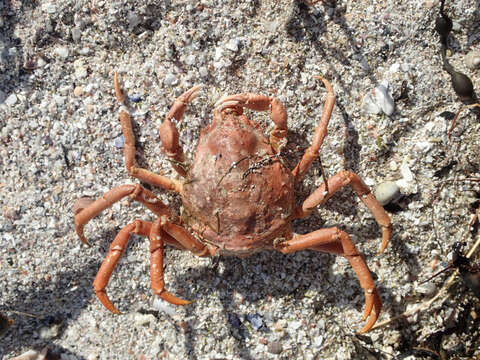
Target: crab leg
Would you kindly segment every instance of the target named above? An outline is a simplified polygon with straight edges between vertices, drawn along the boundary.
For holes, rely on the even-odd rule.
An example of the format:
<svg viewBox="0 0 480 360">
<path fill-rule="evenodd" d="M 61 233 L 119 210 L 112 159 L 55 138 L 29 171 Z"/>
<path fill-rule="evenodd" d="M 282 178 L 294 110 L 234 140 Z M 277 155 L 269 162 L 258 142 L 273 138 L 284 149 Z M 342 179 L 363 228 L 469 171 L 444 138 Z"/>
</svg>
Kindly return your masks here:
<svg viewBox="0 0 480 360">
<path fill-rule="evenodd" d="M 115 238 L 110 247 L 110 249 L 99 270 L 93 283 L 95 292 L 101 303 L 110 311 L 116 314 L 120 313 L 110 300 L 106 292 L 106 288 L 110 278 L 119 260 L 123 254 L 130 238 L 131 234 L 136 234 L 142 236 L 148 236 L 150 239 L 151 265 L 151 276 L 152 288 L 156 294 L 167 301 L 177 305 L 184 305 L 190 302 L 179 299 L 166 291 L 162 293 L 159 286 L 163 284 L 163 243 L 165 242 L 180 249 L 185 250 L 183 246 L 167 234 L 162 234 L 161 240 L 156 235 L 155 224 L 141 220 L 137 220 L 122 228 Z M 159 250 L 161 247 L 161 255 Z M 158 245 L 161 241 L 161 246 Z"/>
<path fill-rule="evenodd" d="M 145 169 L 136 167 L 134 166 L 135 152 L 135 140 L 133 132 L 131 116 L 128 110 L 124 105 L 125 100 L 125 96 L 120 87 L 117 74 L 115 71 L 114 78 L 114 87 L 117 99 L 122 106 L 120 110 L 119 116 L 125 141 L 124 148 L 125 165 L 130 175 L 152 185 L 180 193 L 183 185 L 178 181 L 156 174 Z"/>
<path fill-rule="evenodd" d="M 264 95 L 249 93 L 243 93 L 239 94 L 228 96 L 221 100 L 215 105 L 215 109 L 220 111 L 225 108 L 233 106 L 241 106 L 256 111 L 267 111 L 270 107 L 270 119 L 274 122 L 275 126 L 270 135 L 270 142 L 277 153 L 287 137 L 287 114 L 284 106 L 281 101 L 274 97 L 269 97 Z"/>
<path fill-rule="evenodd" d="M 170 215 L 170 210 L 165 204 L 150 191 L 146 189 L 139 184 L 135 185 L 123 185 L 112 189 L 106 193 L 100 198 L 94 201 L 88 198 L 81 198 L 77 200 L 74 205 L 75 221 L 75 229 L 81 241 L 90 246 L 84 235 L 83 228 L 91 219 L 123 198 L 129 195 L 133 201 L 134 200 L 143 204 L 158 216 L 166 215 Z"/>
<path fill-rule="evenodd" d="M 322 80 L 327 90 L 327 96 L 320 121 L 315 131 L 312 143 L 312 145 L 308 148 L 300 161 L 292 172 L 297 183 L 301 179 L 308 170 L 313 162 L 319 155 L 319 151 L 322 144 L 327 133 L 327 129 L 329 121 L 330 120 L 335 102 L 335 96 L 331 85 L 328 80 L 320 76 L 315 76 L 316 79 Z"/>
<path fill-rule="evenodd" d="M 180 165 L 184 162 L 184 155 L 182 147 L 179 144 L 179 134 L 177 129 L 171 120 L 174 119 L 181 121 L 185 112 L 187 105 L 198 96 L 197 92 L 203 85 L 198 85 L 191 88 L 176 99 L 160 128 L 160 136 L 162 143 L 162 149 L 165 153 L 172 161 L 172 166 L 181 176 L 185 177 L 186 173 L 185 168 Z"/>
<path fill-rule="evenodd" d="M 303 235 L 295 234 L 292 239 L 282 242 L 277 246 L 279 251 L 283 253 L 291 253 L 306 249 L 325 252 L 338 254 L 347 258 L 358 277 L 361 286 L 364 290 L 365 296 L 365 309 L 363 319 L 369 318 L 367 322 L 359 333 L 364 333 L 370 330 L 377 320 L 381 310 L 382 304 L 369 269 L 363 257 L 358 251 L 348 234 L 335 227 L 322 229 Z"/>
<path fill-rule="evenodd" d="M 149 236 L 151 260 L 150 265 L 151 283 L 151 287 L 156 295 L 160 296 L 161 298 L 170 303 L 176 305 L 187 305 L 191 303 L 191 301 L 179 299 L 165 289 L 163 262 L 164 254 L 164 240 L 170 237 L 161 229 L 161 221 L 159 217 L 152 225 Z"/>
<path fill-rule="evenodd" d="M 316 206 L 324 204 L 336 192 L 348 185 L 351 184 L 356 193 L 373 215 L 375 219 L 382 229 L 382 241 L 380 249 L 380 253 L 384 251 L 388 244 L 391 234 L 391 223 L 390 218 L 384 209 L 372 194 L 369 188 L 358 175 L 349 171 L 343 170 L 328 179 L 328 193 L 326 190 L 325 184 L 323 184 L 312 193 L 296 210 L 296 218 L 308 217 Z"/>
<path fill-rule="evenodd" d="M 115 267 L 126 248 L 131 234 L 137 234 L 143 236 L 148 236 L 151 229 L 151 223 L 139 220 L 137 220 L 122 228 L 115 238 L 110 247 L 110 249 L 99 270 L 93 283 L 95 293 L 102 304 L 110 311 L 116 314 L 121 314 L 119 312 L 110 300 L 106 292 L 106 287 Z"/>
</svg>

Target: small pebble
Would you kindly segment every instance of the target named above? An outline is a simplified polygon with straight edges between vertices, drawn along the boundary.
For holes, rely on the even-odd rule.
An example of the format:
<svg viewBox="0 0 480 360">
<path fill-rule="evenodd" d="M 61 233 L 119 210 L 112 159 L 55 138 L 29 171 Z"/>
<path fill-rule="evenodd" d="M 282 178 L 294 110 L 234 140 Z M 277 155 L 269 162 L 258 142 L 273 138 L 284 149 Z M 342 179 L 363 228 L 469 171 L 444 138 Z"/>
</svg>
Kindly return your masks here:
<svg viewBox="0 0 480 360">
<path fill-rule="evenodd" d="M 129 100 L 132 102 L 137 103 L 141 101 L 142 101 L 142 99 L 141 95 L 137 94 L 133 94 L 132 96 L 129 96 Z"/>
<path fill-rule="evenodd" d="M 16 95 L 12 93 L 5 99 L 5 104 L 9 106 L 13 106 L 17 101 L 18 99 Z"/>
<path fill-rule="evenodd" d="M 172 316 L 176 315 L 176 308 L 172 305 L 166 302 L 162 299 L 156 296 L 155 295 L 152 306 L 157 310 L 162 312 L 170 316 Z"/>
<path fill-rule="evenodd" d="M 199 70 L 199 74 L 201 77 L 205 77 L 208 76 L 208 69 L 206 67 L 202 66 L 202 68 L 201 66 Z"/>
<path fill-rule="evenodd" d="M 39 57 L 37 61 L 37 67 L 42 68 L 40 67 L 44 67 L 47 64 L 45 60 L 41 57 Z"/>
<path fill-rule="evenodd" d="M 118 136 L 120 137 L 115 138 L 114 143 L 115 147 L 119 148 L 123 148 L 124 146 L 124 136 L 122 135 Z"/>
<path fill-rule="evenodd" d="M 83 95 L 84 91 L 82 86 L 76 86 L 73 92 L 74 94 L 74 96 L 78 97 Z"/>
<path fill-rule="evenodd" d="M 370 92 L 369 92 L 363 97 L 361 107 L 363 111 L 364 112 L 368 114 L 380 114 L 382 111 L 381 106 L 377 105 L 376 100 L 372 93 Z"/>
<path fill-rule="evenodd" d="M 391 181 L 386 182 L 382 183 L 377 186 L 374 191 L 374 195 L 377 200 L 382 206 L 386 205 L 400 196 L 400 189 L 396 183 Z"/>
<path fill-rule="evenodd" d="M 231 51 L 236 52 L 238 51 L 240 43 L 240 40 L 236 38 L 235 39 L 231 39 L 226 45 L 226 48 Z"/>
<path fill-rule="evenodd" d="M 227 319 L 231 326 L 235 328 L 239 328 L 241 324 L 241 321 L 237 315 L 233 313 L 227 313 Z"/>
<path fill-rule="evenodd" d="M 54 53 L 58 56 L 63 59 L 66 59 L 69 55 L 69 49 L 66 47 L 57 47 L 54 51 Z"/>
<path fill-rule="evenodd" d="M 261 317 L 258 313 L 254 313 L 256 314 L 247 314 L 246 316 L 247 320 L 251 323 L 252 327 L 256 330 L 260 329 L 263 325 L 263 321 Z"/>
<path fill-rule="evenodd" d="M 427 282 L 417 287 L 417 290 L 418 292 L 427 296 L 431 296 L 435 294 L 437 290 L 437 289 L 436 285 L 432 282 Z"/>
<path fill-rule="evenodd" d="M 73 27 L 71 31 L 71 35 L 74 42 L 79 42 L 81 38 L 81 33 L 82 33 L 80 28 L 78 27 Z"/>
<path fill-rule="evenodd" d="M 272 354 L 277 354 L 275 355 L 281 354 L 283 350 L 283 346 L 281 342 L 275 341 L 271 341 L 273 342 L 268 343 L 267 348 L 268 352 Z"/>
<path fill-rule="evenodd" d="M 45 340 L 49 340 L 57 337 L 59 333 L 60 325 L 61 324 L 52 324 L 54 325 L 48 327 L 46 326 L 42 327 L 39 331 L 39 337 Z"/>
<path fill-rule="evenodd" d="M 135 313 L 134 317 L 134 321 L 136 325 L 143 326 L 147 325 L 151 323 L 154 323 L 156 319 L 154 315 L 150 314 L 147 314 Z"/>
<path fill-rule="evenodd" d="M 178 81 L 177 77 L 173 74 L 170 73 L 166 75 L 164 81 L 165 84 L 168 85 L 172 86 L 177 84 L 178 82 Z"/>
<path fill-rule="evenodd" d="M 478 51 L 470 51 L 465 57 L 465 64 L 469 69 L 473 69 L 472 70 L 477 68 L 480 67 L 480 52 Z"/>
</svg>

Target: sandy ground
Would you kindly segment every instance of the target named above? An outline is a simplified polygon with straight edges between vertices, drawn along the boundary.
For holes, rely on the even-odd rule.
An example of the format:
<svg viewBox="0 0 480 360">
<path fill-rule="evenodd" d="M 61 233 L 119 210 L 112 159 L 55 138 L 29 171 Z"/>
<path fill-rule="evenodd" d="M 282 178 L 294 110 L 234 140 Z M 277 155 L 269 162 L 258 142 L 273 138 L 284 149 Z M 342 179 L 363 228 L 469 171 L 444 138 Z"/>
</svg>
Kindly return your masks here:
<svg viewBox="0 0 480 360">
<path fill-rule="evenodd" d="M 97 300 L 91 284 L 113 238 L 124 225 L 136 219 L 153 220 L 153 215 L 140 205 L 123 200 L 87 224 L 86 233 L 93 247 L 82 246 L 73 229 L 73 204 L 80 196 L 98 197 L 115 186 L 138 182 L 129 177 L 124 165 L 122 136 L 112 84 L 113 73 L 118 70 L 130 102 L 137 142 L 136 164 L 155 172 L 177 178 L 161 149 L 158 128 L 175 98 L 195 84 L 205 85 L 178 125 L 181 143 L 188 158 L 192 160 L 200 129 L 211 121 L 214 103 L 224 95 L 246 91 L 276 96 L 287 106 L 289 134 L 282 156 L 292 169 L 310 143 L 326 97 L 325 87 L 313 76 L 321 74 L 331 81 L 337 100 L 320 157 L 329 176 L 345 168 L 359 174 L 372 189 L 387 181 L 397 181 L 403 197 L 385 207 L 392 218 L 393 234 L 388 250 L 379 256 L 380 228 L 350 188 L 341 191 L 308 218 L 292 222 L 298 234 L 336 225 L 350 234 L 372 270 L 384 305 L 379 324 L 435 297 L 447 278 L 445 274 L 425 284 L 419 283 L 448 263 L 454 242 L 465 241 L 464 253 L 478 240 L 477 224 L 467 227 L 480 203 L 480 123 L 475 111 L 463 110 L 449 138 L 448 132 L 454 114 L 463 105 L 452 89 L 449 76 L 442 68 L 438 35 L 433 31 L 440 4 L 435 1 L 328 1 L 309 6 L 295 0 L 225 1 L 42 1 L 10 0 L 0 3 L 0 311 L 15 322 L 0 339 L 0 356 L 5 360 L 31 349 L 48 348 L 50 358 L 73 359 L 411 359 L 448 357 L 473 358 L 480 356 L 479 301 L 458 278 L 450 289 L 448 300 L 443 294 L 425 311 L 390 323 L 359 337 L 354 334 L 363 326 L 364 295 L 347 260 L 333 255 L 310 252 L 283 255 L 277 252 L 262 252 L 247 258 L 202 258 L 171 248 L 166 251 L 165 281 L 171 293 L 196 302 L 181 309 L 154 299 L 150 289 L 148 241 L 134 235 L 108 286 L 109 295 L 123 315 L 111 315 Z M 454 21 L 447 54 L 454 68 L 468 75 L 478 89 L 479 71 L 465 66 L 466 54 L 479 50 L 480 1 L 462 0 L 446 3 L 446 12 Z M 391 116 L 366 112 L 361 100 L 385 82 L 396 105 Z M 317 160 L 295 191 L 298 205 L 323 182 Z M 152 190 L 179 214 L 181 205 L 179 197 L 156 188 Z M 271 124 L 267 113 L 247 112 L 268 131 Z"/>
</svg>

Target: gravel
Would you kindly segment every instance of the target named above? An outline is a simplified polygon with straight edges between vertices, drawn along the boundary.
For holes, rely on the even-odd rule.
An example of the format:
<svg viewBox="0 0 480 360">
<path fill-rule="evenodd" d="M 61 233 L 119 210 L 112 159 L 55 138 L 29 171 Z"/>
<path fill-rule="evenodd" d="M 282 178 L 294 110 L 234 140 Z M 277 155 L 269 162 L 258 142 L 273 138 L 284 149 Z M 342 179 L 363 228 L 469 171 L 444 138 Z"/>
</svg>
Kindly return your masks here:
<svg viewBox="0 0 480 360">
<path fill-rule="evenodd" d="M 236 1 L 118 1 L 54 0 L 40 2 L 6 1 L 0 3 L 0 282 L 0 311 L 15 322 L 0 339 L 0 357 L 5 359 L 45 347 L 63 359 L 277 359 L 420 358 L 417 347 L 439 351 L 433 340 L 439 340 L 443 350 L 462 358 L 480 357 L 479 304 L 459 279 L 448 301 L 436 301 L 428 310 L 357 337 L 354 333 L 362 327 L 363 293 L 346 258 L 306 251 L 288 255 L 265 251 L 247 258 L 202 258 L 170 248 L 165 253 L 165 280 L 170 293 L 196 302 L 183 308 L 160 303 L 150 291 L 148 243 L 134 235 L 109 284 L 108 292 L 123 315 L 112 315 L 97 301 L 91 284 L 113 238 L 122 226 L 136 219 L 153 220 L 152 214 L 140 205 L 122 200 L 86 225 L 86 234 L 93 246 L 83 246 L 73 230 L 73 203 L 81 196 L 96 198 L 115 186 L 137 182 L 125 170 L 122 135 L 112 83 L 114 71 L 118 71 L 126 93 L 137 100 L 130 102 L 135 119 L 138 165 L 173 178 L 176 176 L 161 150 L 158 127 L 176 97 L 197 83 L 205 85 L 177 127 L 186 157 L 192 157 L 201 128 L 211 121 L 213 106 L 222 96 L 246 91 L 277 96 L 286 106 L 289 117 L 289 142 L 283 150 L 287 164 L 294 166 L 310 143 L 325 100 L 325 88 L 313 77 L 320 74 L 331 81 L 337 100 L 322 150 L 322 165 L 330 176 L 345 168 L 359 174 L 371 188 L 390 180 L 399 186 L 403 197 L 388 208 L 393 224 L 392 242 L 384 254 L 377 254 L 381 233 L 371 214 L 349 188 L 341 191 L 309 217 L 293 222 L 296 233 L 304 233 L 335 225 L 350 233 L 373 271 L 385 307 L 379 322 L 394 317 L 433 297 L 447 279 L 444 274 L 430 281 L 433 285 L 421 286 L 420 282 L 447 265 L 454 242 L 465 240 L 468 250 L 479 235 L 476 227 L 466 228 L 480 200 L 480 123 L 474 109 L 462 111 L 449 138 L 450 121 L 462 105 L 451 86 L 449 75 L 443 70 L 438 36 L 433 29 L 439 6 L 435 1 L 320 1 L 311 7 L 295 0 Z M 479 50 L 480 2 L 462 0 L 447 2 L 445 11 L 455 22 L 447 56 L 454 68 L 470 77 L 478 89 L 479 71 L 465 66 L 465 54 Z M 388 83 L 389 116 L 362 111 L 362 99 L 381 84 Z M 299 203 L 323 182 L 317 161 L 295 192 Z M 153 189 L 172 209 L 180 210 L 179 197 Z M 247 113 L 269 130 L 268 113 Z"/>
</svg>

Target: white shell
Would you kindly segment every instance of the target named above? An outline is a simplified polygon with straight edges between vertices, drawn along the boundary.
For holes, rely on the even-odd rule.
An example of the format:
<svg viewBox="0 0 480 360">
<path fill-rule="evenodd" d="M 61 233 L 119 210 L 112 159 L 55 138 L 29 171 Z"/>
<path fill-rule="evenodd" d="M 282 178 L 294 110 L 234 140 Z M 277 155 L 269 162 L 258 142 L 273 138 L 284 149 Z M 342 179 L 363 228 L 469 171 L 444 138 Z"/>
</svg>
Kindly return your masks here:
<svg viewBox="0 0 480 360">
<path fill-rule="evenodd" d="M 395 107 L 394 101 L 390 94 L 389 94 L 386 86 L 382 84 L 381 84 L 375 88 L 375 97 L 377 105 L 381 108 L 384 113 L 388 116 L 392 115 L 394 111 L 394 107 Z"/>
<path fill-rule="evenodd" d="M 394 101 L 388 91 L 388 84 L 380 84 L 372 91 L 368 93 L 363 97 L 361 106 L 363 111 L 369 114 L 379 114 L 383 112 L 388 116 L 392 115 L 394 111 L 395 106 Z"/>
<path fill-rule="evenodd" d="M 382 110 L 377 104 L 375 99 L 372 93 L 369 92 L 363 97 L 361 106 L 363 111 L 367 113 L 368 114 L 379 114 L 383 111 Z"/>
<path fill-rule="evenodd" d="M 480 67 L 480 52 L 478 51 L 470 51 L 465 57 L 465 64 L 468 68 L 473 69 Z"/>
</svg>

